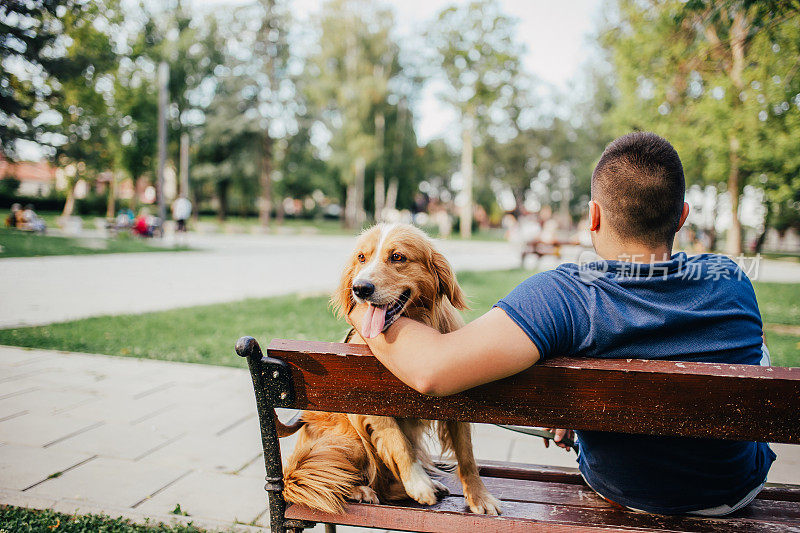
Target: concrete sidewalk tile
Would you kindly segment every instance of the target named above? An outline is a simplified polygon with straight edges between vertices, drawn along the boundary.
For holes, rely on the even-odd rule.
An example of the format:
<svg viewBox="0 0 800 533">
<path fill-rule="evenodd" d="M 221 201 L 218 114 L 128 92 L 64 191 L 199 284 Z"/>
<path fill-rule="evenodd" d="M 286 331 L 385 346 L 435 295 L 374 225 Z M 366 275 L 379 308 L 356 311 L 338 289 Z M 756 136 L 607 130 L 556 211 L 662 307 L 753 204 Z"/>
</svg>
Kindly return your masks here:
<svg viewBox="0 0 800 533">
<path fill-rule="evenodd" d="M 226 409 L 222 406 L 210 406 L 198 402 L 193 405 L 182 403 L 173 404 L 173 407 L 136 424 L 153 428 L 173 428 L 192 433 L 213 436 L 219 431 L 241 418 L 238 412 Z"/>
<path fill-rule="evenodd" d="M 144 398 L 137 400 L 116 396 L 117 397 L 100 396 L 100 400 L 79 405 L 71 408 L 63 413 L 72 416 L 90 418 L 101 420 L 112 421 L 129 424 L 145 416 L 168 407 L 171 403 L 160 398 Z"/>
<path fill-rule="evenodd" d="M 171 482 L 186 474 L 187 470 L 161 465 L 149 465 L 121 459 L 99 457 L 54 479 L 49 480 L 27 491 L 44 496 L 74 499 L 123 507 L 129 507 L 152 494 Z"/>
<path fill-rule="evenodd" d="M 22 507 L 34 509 L 49 509 L 56 505 L 57 498 L 42 496 L 28 492 L 23 492 L 19 490 L 12 489 L 0 488 L 0 504 L 11 506 Z"/>
<path fill-rule="evenodd" d="M 9 398 L 25 394 L 29 394 L 41 388 L 41 386 L 27 383 L 11 382 L 0 384 L 0 402 Z"/>
<path fill-rule="evenodd" d="M 0 402 L 0 409 L 9 406 L 13 406 L 19 410 L 26 410 L 33 414 L 51 415 L 57 412 L 63 412 L 71 410 L 76 407 L 94 401 L 98 401 L 102 398 L 97 395 L 74 389 L 50 390 L 44 388 L 29 394 L 12 397 Z"/>
<path fill-rule="evenodd" d="M 237 431 L 233 431 L 218 437 L 211 435 L 188 434 L 147 456 L 142 461 L 147 463 L 171 465 L 211 472 L 235 472 L 262 451 L 260 438 L 253 435 L 250 429 L 244 429 L 249 433 L 242 433 L 241 429 Z"/>
<path fill-rule="evenodd" d="M 263 489 L 263 482 L 255 479 L 210 472 L 195 472 L 160 492 L 137 507 L 140 511 L 159 513 L 170 513 L 179 503 L 182 510 L 193 516 L 249 524 L 261 514 L 267 505 L 267 497 Z"/>
<path fill-rule="evenodd" d="M 52 449 L 69 450 L 97 454 L 104 457 L 110 457 L 134 460 L 152 450 L 156 449 L 180 435 L 179 430 L 161 431 L 155 431 L 147 427 L 133 427 L 128 424 L 116 422 L 109 422 L 94 430 L 75 436 L 53 445 Z"/>
<path fill-rule="evenodd" d="M 0 349 L 0 365 L 7 366 L 17 366 L 21 363 L 26 363 L 31 361 L 35 358 L 41 357 L 44 353 L 33 349 L 5 346 L 1 346 Z M 3 369 L 3 373 L 8 370 Z M 52 354 L 54 352 L 48 352 Z"/>
<path fill-rule="evenodd" d="M 95 419 L 74 417 L 69 415 L 51 416 L 26 414 L 26 415 L 0 422 L 0 441 L 25 445 L 42 447 L 76 433 L 97 429 L 98 425 L 102 423 Z"/>
<path fill-rule="evenodd" d="M 73 452 L 69 451 L 43 450 L 39 448 L 13 444 L 7 444 L 0 448 L 0 483 L 3 488 L 22 490 L 45 479 L 49 476 L 73 466 L 91 457 L 88 453 Z"/>
</svg>

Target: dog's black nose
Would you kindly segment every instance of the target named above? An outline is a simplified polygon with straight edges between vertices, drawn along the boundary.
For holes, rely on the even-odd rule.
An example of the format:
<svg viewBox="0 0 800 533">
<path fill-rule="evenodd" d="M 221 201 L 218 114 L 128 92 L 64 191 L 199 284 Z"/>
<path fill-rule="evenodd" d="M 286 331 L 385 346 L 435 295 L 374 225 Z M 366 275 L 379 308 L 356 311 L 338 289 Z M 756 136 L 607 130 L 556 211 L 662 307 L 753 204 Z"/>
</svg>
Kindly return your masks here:
<svg viewBox="0 0 800 533">
<path fill-rule="evenodd" d="M 375 288 L 373 284 L 367 281 L 361 281 L 353 284 L 352 289 L 354 294 L 361 299 L 365 299 L 371 296 L 374 292 Z"/>
</svg>

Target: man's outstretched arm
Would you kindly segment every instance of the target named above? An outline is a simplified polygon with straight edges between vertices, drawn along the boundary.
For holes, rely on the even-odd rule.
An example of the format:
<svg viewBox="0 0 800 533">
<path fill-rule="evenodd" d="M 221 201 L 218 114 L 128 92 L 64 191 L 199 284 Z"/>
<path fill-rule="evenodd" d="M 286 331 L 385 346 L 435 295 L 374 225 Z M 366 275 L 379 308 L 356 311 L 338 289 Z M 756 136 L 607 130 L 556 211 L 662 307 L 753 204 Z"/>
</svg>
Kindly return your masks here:
<svg viewBox="0 0 800 533">
<path fill-rule="evenodd" d="M 534 364 L 541 357 L 536 346 L 518 325 L 501 308 L 495 308 L 458 330 L 444 334 L 428 326 L 404 317 L 399 318 L 386 332 L 366 341 L 375 356 L 394 374 L 405 383 L 416 390 L 427 395 L 444 396 L 452 394 L 515 374 Z M 359 329 L 366 306 L 358 305 L 349 316 L 349 322 Z"/>
</svg>

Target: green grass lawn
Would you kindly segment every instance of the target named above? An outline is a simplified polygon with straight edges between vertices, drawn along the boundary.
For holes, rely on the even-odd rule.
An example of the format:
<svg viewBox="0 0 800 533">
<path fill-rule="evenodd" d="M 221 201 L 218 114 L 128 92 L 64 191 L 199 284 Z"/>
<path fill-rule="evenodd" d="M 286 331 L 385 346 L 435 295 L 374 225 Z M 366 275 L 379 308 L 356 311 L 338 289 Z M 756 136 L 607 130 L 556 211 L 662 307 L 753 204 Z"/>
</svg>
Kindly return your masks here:
<svg viewBox="0 0 800 533">
<path fill-rule="evenodd" d="M 348 329 L 345 323 L 336 319 L 329 308 L 327 296 L 291 296 L 249 300 L 233 303 L 217 304 L 136 315 L 104 316 L 42 326 L 0 330 L 0 344 L 40 348 L 232 366 L 242 365 L 233 352 L 233 344 L 240 335 L 253 335 L 262 343 L 274 338 L 310 339 L 340 341 Z M 774 364 L 785 366 L 800 366 L 800 284 L 754 283 L 766 326 L 766 333 Z M 469 297 L 471 309 L 465 313 L 466 320 L 471 320 L 488 310 L 497 300 L 531 274 L 527 271 L 512 270 L 479 273 L 469 272 L 459 274 L 459 281 Z"/>
<path fill-rule="evenodd" d="M 254 335 L 261 343 L 275 337 L 340 341 L 348 329 L 346 323 L 336 319 L 329 308 L 327 295 L 305 297 L 291 296 L 245 300 L 240 302 L 193 307 L 138 315 L 106 316 L 72 321 L 44 326 L 0 330 L 0 344 L 212 364 L 237 366 L 242 364 L 233 352 L 233 344 L 240 335 Z M 530 273 L 523 271 L 464 273 L 458 277 L 470 298 L 472 310 L 467 313 L 467 318 L 473 318 L 484 312 Z"/>
<path fill-rule="evenodd" d="M 12 533 L 85 533 L 92 532 L 119 533 L 201 533 L 205 531 L 192 526 L 168 526 L 160 523 L 141 525 L 122 518 L 112 518 L 102 515 L 69 515 L 48 510 L 38 510 L 9 506 L 0 506 L 0 531 Z"/>
<path fill-rule="evenodd" d="M 43 235 L 35 234 L 12 229 L 0 228 L 0 258 L 49 256 L 58 255 L 76 255 L 118 253 L 149 252 L 185 250 L 189 248 L 183 247 L 169 248 L 153 246 L 144 241 L 135 239 L 129 236 L 122 236 L 111 239 L 94 238 L 90 239 Z"/>
</svg>

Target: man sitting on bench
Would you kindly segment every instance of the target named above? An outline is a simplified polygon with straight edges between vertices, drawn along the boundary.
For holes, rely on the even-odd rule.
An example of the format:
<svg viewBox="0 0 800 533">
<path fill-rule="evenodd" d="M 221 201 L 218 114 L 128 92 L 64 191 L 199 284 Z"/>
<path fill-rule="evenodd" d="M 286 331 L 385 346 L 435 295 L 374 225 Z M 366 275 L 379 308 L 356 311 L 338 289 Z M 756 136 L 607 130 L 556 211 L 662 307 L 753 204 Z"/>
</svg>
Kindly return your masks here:
<svg viewBox="0 0 800 533">
<path fill-rule="evenodd" d="M 672 241 L 688 215 L 682 164 L 674 148 L 658 135 L 637 132 L 621 137 L 607 147 L 593 172 L 589 208 L 593 245 L 601 260 L 584 265 L 562 264 L 558 268 L 531 276 L 488 312 L 458 331 L 445 334 L 406 318 L 400 318 L 382 334 L 367 341 L 374 355 L 404 382 L 425 395 L 449 395 L 520 372 L 539 360 L 558 355 L 586 357 L 656 359 L 735 364 L 769 364 L 766 349 L 762 347 L 762 324 L 752 284 L 734 262 L 723 256 L 708 254 L 690 257 L 683 253 L 672 254 Z M 726 515 L 748 504 L 760 492 L 775 456 L 766 443 L 636 435 L 594 431 L 576 431 L 580 446 L 579 469 L 588 485 L 605 499 L 630 509 L 662 514 Z M 356 306 L 348 320 L 359 329 L 365 306 Z M 565 430 L 558 430 L 556 440 L 563 438 Z"/>
</svg>

